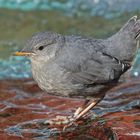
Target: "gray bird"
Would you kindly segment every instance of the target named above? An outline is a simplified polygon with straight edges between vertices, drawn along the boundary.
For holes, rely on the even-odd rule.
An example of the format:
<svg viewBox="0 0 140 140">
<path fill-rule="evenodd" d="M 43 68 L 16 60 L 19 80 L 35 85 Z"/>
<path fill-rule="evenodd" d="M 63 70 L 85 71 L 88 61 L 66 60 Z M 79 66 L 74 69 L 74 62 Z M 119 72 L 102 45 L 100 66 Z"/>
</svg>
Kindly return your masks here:
<svg viewBox="0 0 140 140">
<path fill-rule="evenodd" d="M 41 32 L 34 35 L 27 42 L 25 47 L 22 51 L 14 53 L 15 55 L 22 56 L 28 56 L 31 61 L 32 71 L 33 77 L 38 84 L 40 88 L 46 91 L 50 94 L 61 96 L 78 98 L 82 98 L 86 99 L 85 104 L 77 109 L 73 117 L 75 121 L 80 118 L 98 103 L 105 95 L 105 91 L 109 89 L 117 83 L 121 75 L 125 73 L 131 66 L 137 50 L 138 46 L 138 41 L 140 38 L 140 18 L 138 21 L 136 16 L 134 16 L 114 35 L 106 39 L 99 39 L 89 38 L 78 36 L 64 36 L 60 34 L 49 32 Z"/>
</svg>

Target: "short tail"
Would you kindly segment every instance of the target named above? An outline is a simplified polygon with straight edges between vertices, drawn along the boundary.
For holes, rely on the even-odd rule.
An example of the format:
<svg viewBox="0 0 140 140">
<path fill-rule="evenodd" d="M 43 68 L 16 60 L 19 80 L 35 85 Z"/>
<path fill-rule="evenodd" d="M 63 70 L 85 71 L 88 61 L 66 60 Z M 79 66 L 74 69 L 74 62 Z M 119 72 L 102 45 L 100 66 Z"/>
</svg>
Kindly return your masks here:
<svg viewBox="0 0 140 140">
<path fill-rule="evenodd" d="M 133 17 L 129 19 L 127 23 L 121 28 L 119 32 L 124 32 L 124 33 L 129 35 L 133 38 L 137 40 L 139 40 L 140 38 L 140 19 L 138 20 L 137 21 L 137 16 L 133 16 Z"/>
<path fill-rule="evenodd" d="M 140 19 L 137 19 L 137 16 L 134 16 L 128 20 L 117 33 L 112 36 L 105 41 L 106 45 L 107 46 L 105 50 L 107 54 L 108 54 L 117 58 L 122 61 L 131 62 L 133 62 L 132 61 L 136 54 L 137 50 L 139 46 L 140 34 Z"/>
</svg>

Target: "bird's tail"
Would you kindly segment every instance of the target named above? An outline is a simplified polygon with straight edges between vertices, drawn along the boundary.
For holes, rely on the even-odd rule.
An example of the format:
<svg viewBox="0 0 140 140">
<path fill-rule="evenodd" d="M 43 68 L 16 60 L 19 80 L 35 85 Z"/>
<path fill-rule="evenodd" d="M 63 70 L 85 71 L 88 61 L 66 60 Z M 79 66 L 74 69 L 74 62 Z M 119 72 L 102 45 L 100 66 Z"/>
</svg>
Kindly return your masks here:
<svg viewBox="0 0 140 140">
<path fill-rule="evenodd" d="M 140 38 L 140 19 L 137 19 L 137 16 L 134 16 L 128 20 L 126 24 L 124 24 L 120 30 L 115 34 L 106 40 L 105 41 L 107 47 L 106 48 L 106 53 L 111 55 L 114 56 L 120 60 L 125 61 L 132 62 L 133 58 L 135 57 L 136 53 L 137 50 L 139 45 L 138 41 Z"/>
<path fill-rule="evenodd" d="M 140 19 L 138 20 L 137 21 L 137 16 L 133 16 L 133 17 L 129 19 L 127 23 L 122 27 L 118 33 L 125 34 L 123 35 L 128 35 L 132 38 L 138 40 L 140 39 Z"/>
</svg>

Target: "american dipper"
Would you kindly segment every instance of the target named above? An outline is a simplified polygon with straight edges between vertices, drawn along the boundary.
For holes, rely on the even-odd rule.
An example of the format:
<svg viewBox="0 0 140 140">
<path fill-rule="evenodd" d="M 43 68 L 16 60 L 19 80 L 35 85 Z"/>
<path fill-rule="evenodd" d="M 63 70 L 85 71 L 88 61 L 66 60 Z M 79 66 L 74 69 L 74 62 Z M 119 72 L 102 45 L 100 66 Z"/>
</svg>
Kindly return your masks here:
<svg viewBox="0 0 140 140">
<path fill-rule="evenodd" d="M 27 41 L 26 47 L 21 51 L 14 54 L 20 56 L 27 56 L 31 59 L 32 71 L 33 77 L 38 84 L 40 88 L 46 91 L 50 94 L 61 96 L 72 97 L 81 97 L 87 100 L 90 100 L 90 102 L 85 102 L 84 106 L 77 109 L 73 117 L 75 121 L 80 118 L 98 103 L 105 95 L 105 91 L 117 83 L 121 75 L 129 69 L 135 56 L 138 46 L 138 41 L 140 38 L 140 19 L 137 21 L 137 16 L 134 16 L 114 35 L 106 39 L 97 39 L 71 35 L 69 36 L 64 36 L 60 34 L 49 32 L 40 32 L 33 35 L 31 39 Z"/>
</svg>

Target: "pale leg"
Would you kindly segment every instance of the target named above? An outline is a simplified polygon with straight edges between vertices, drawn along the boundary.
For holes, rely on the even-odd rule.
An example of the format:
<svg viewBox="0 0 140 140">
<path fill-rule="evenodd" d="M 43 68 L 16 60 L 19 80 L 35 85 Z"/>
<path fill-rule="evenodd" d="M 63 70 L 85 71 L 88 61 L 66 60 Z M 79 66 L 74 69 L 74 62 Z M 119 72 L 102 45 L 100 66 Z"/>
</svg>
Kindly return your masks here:
<svg viewBox="0 0 140 140">
<path fill-rule="evenodd" d="M 78 108 L 75 112 L 73 117 L 76 118 L 77 118 L 77 117 L 80 113 L 81 112 L 85 109 L 90 100 L 86 99 L 84 103 L 81 107 L 78 107 Z"/>
<path fill-rule="evenodd" d="M 76 120 L 80 118 L 84 115 L 97 104 L 97 101 L 94 101 L 90 104 L 77 115 L 75 119 Z"/>
</svg>

